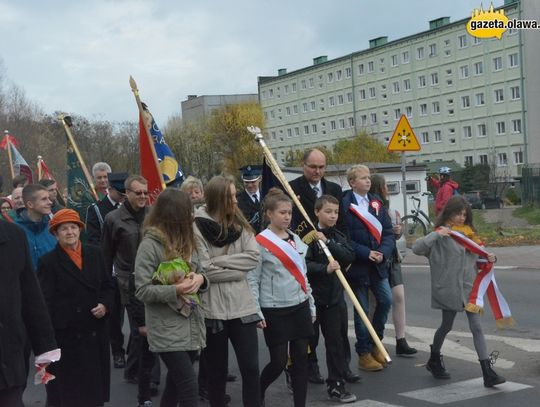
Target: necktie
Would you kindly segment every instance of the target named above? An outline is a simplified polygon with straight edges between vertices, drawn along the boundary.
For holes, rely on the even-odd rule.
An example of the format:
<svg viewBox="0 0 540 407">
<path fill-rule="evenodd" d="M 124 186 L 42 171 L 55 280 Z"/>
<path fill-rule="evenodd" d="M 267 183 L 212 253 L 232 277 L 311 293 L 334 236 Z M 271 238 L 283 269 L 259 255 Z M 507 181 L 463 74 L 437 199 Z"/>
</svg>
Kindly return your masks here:
<svg viewBox="0 0 540 407">
<path fill-rule="evenodd" d="M 255 204 L 259 204 L 259 200 L 257 196 L 257 194 L 253 194 L 253 196 L 252 194 L 253 200 Z"/>
<path fill-rule="evenodd" d="M 316 186 L 315 186 L 312 188 L 315 193 L 316 197 L 319 197 L 319 188 Z"/>
</svg>

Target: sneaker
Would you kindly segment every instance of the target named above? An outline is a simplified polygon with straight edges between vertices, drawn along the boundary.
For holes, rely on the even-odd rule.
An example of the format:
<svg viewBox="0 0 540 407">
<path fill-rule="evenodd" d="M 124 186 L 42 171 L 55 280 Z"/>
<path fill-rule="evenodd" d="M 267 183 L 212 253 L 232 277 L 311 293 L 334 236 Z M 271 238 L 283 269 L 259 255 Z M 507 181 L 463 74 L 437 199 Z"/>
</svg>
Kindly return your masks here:
<svg viewBox="0 0 540 407">
<path fill-rule="evenodd" d="M 292 380 L 290 371 L 289 367 L 286 367 L 284 371 L 285 373 L 286 385 L 289 392 L 289 393 L 293 394 Z"/>
<path fill-rule="evenodd" d="M 339 382 L 328 383 L 327 388 L 328 395 L 330 400 L 339 402 L 344 403 L 350 403 L 356 401 L 357 397 L 353 394 L 349 392 L 345 389 L 344 382 Z"/>
<path fill-rule="evenodd" d="M 372 357 L 380 364 L 384 367 L 386 367 L 387 362 L 382 352 L 376 347 L 374 347 L 371 352 Z"/>
<path fill-rule="evenodd" d="M 126 367 L 125 366 L 125 358 L 123 354 L 113 355 L 113 364 L 114 368 L 118 369 Z"/>
<path fill-rule="evenodd" d="M 384 366 L 380 364 L 377 360 L 374 359 L 371 353 L 367 352 L 366 353 L 360 354 L 359 357 L 358 365 L 360 369 L 367 371 L 379 371 L 383 370 Z"/>
<path fill-rule="evenodd" d="M 141 402 L 138 403 L 138 407 L 152 407 L 153 405 L 152 401 L 150 400 L 148 400 L 141 403 Z"/>
</svg>

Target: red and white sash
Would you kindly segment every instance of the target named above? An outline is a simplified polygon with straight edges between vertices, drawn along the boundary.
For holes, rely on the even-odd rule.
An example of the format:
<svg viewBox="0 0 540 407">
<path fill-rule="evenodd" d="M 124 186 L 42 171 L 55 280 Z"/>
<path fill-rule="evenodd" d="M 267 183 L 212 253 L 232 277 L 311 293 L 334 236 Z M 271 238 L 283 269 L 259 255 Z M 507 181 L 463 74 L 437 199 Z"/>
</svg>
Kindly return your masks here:
<svg viewBox="0 0 540 407">
<path fill-rule="evenodd" d="M 357 218 L 361 220 L 371 234 L 379 244 L 381 243 L 382 231 L 382 225 L 378 219 L 374 216 L 366 209 L 356 204 L 351 203 L 349 209 L 350 212 L 354 214 Z"/>
<path fill-rule="evenodd" d="M 484 301 L 484 297 L 487 293 L 488 300 L 494 316 L 496 320 L 497 327 L 501 328 L 512 325 L 514 323 L 509 306 L 499 289 L 496 282 L 492 262 L 487 261 L 488 253 L 484 248 L 464 235 L 456 231 L 451 231 L 450 234 L 455 241 L 471 252 L 480 256 L 478 263 L 479 271 L 475 279 L 468 303 L 464 310 L 475 313 L 483 313 Z"/>
<path fill-rule="evenodd" d="M 301 256 L 292 245 L 286 242 L 269 229 L 265 229 L 263 232 L 259 233 L 256 237 L 257 242 L 280 260 L 283 265 L 291 274 L 300 285 L 303 291 L 307 294 L 306 272 L 303 260 Z"/>
</svg>

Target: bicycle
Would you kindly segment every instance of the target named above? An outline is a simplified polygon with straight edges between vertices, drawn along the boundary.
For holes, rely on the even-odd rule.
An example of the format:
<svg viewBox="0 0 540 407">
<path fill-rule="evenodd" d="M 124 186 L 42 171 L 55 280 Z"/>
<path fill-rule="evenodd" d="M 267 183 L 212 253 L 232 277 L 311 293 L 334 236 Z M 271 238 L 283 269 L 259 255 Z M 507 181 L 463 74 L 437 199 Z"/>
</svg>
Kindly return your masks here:
<svg viewBox="0 0 540 407">
<path fill-rule="evenodd" d="M 427 235 L 428 231 L 432 229 L 435 226 L 429 217 L 420 207 L 421 200 L 415 196 L 411 196 L 410 199 L 413 200 L 413 208 L 411 211 L 412 215 L 406 215 L 401 218 L 403 234 L 405 237 L 408 248 L 411 248 L 414 243 L 419 237 Z M 424 195 L 432 195 L 428 191 L 421 194 Z"/>
</svg>

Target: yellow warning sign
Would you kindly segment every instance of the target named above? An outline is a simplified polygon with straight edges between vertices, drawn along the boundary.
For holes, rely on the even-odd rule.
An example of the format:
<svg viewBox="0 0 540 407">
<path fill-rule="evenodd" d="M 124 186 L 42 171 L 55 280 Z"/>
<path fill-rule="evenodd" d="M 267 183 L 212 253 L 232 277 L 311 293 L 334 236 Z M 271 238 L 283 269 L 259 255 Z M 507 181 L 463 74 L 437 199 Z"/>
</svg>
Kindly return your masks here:
<svg viewBox="0 0 540 407">
<path fill-rule="evenodd" d="M 421 147 L 412 129 L 410 124 L 405 115 L 401 115 L 397 125 L 387 147 L 387 150 L 395 152 L 398 151 L 420 151 Z"/>
</svg>

